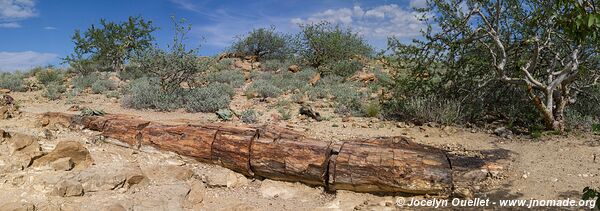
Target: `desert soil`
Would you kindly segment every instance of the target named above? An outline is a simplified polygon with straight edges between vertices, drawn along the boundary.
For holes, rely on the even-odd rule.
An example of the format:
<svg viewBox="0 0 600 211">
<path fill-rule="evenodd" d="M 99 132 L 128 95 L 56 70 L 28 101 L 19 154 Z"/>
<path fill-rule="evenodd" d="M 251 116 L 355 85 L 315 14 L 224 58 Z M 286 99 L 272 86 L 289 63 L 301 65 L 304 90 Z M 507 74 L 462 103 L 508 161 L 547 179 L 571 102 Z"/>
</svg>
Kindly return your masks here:
<svg viewBox="0 0 600 211">
<path fill-rule="evenodd" d="M 251 179 L 217 166 L 201 163 L 172 153 L 153 150 L 138 151 L 112 144 L 92 131 L 73 131 L 63 128 L 49 130 L 38 125 L 39 114 L 51 111 L 58 112 L 79 113 L 68 109 L 74 104 L 68 104 L 66 100 L 48 101 L 39 92 L 11 93 L 21 106 L 22 114 L 16 118 L 0 121 L 0 128 L 12 133 L 21 133 L 37 136 L 44 152 L 50 152 L 60 141 L 77 141 L 88 149 L 94 162 L 88 168 L 59 171 L 45 167 L 32 167 L 21 169 L 0 168 L 0 198 L 3 203 L 15 202 L 6 206 L 34 206 L 39 210 L 308 210 L 350 210 L 354 209 L 383 210 L 400 209 L 394 205 L 396 198 L 405 196 L 382 196 L 344 191 L 329 193 L 318 187 L 309 187 L 301 184 Z M 317 102 L 310 104 L 327 119 L 319 122 L 295 115 L 289 120 L 279 120 L 275 106 L 277 100 L 249 100 L 238 94 L 230 106 L 236 111 L 252 108 L 261 112 L 260 124 L 276 124 L 306 133 L 315 138 L 338 141 L 356 138 L 387 136 L 407 136 L 418 142 L 447 150 L 450 155 L 455 173 L 456 196 L 466 197 L 480 197 L 493 199 L 549 199 L 580 198 L 582 189 L 587 186 L 598 186 L 600 182 L 600 151 L 600 136 L 589 134 L 571 134 L 563 136 L 545 136 L 536 140 L 525 136 L 515 136 L 509 139 L 498 137 L 489 129 L 442 126 L 431 124 L 419 126 L 393 121 L 385 121 L 374 118 L 340 118 L 333 114 L 331 104 L 327 102 Z M 117 114 L 126 114 L 149 120 L 170 124 L 203 123 L 220 121 L 215 114 L 193 114 L 182 111 L 162 112 L 122 108 L 117 99 L 109 99 L 102 95 L 89 94 L 78 98 L 77 105 Z M 58 196 L 53 193 L 62 181 L 72 181 L 83 184 L 84 194 L 80 196 Z M 0 167 L 12 161 L 4 142 L 0 148 Z M 143 177 L 143 181 L 124 185 L 119 183 L 137 175 Z M 286 107 L 297 114 L 299 105 L 292 103 Z M 232 124 L 243 124 L 237 118 Z"/>
</svg>

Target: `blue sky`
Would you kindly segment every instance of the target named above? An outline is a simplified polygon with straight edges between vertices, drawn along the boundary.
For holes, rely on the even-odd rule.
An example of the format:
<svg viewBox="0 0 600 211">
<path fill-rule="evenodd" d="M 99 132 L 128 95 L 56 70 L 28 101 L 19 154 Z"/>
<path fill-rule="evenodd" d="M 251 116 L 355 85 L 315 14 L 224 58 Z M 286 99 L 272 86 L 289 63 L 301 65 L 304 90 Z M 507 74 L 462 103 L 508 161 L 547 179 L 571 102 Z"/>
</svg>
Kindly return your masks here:
<svg viewBox="0 0 600 211">
<path fill-rule="evenodd" d="M 173 32 L 170 17 L 185 18 L 192 26 L 187 43 L 189 47 L 200 47 L 201 55 L 215 55 L 228 47 L 237 35 L 242 35 L 254 28 L 275 26 L 279 32 L 294 33 L 299 30 L 298 24 L 323 21 L 327 21 L 352 27 L 368 40 L 375 47 L 384 48 L 388 36 L 395 36 L 407 40 L 417 37 L 424 25 L 416 20 L 412 7 L 422 7 L 426 0 L 372 0 L 368 1 L 320 0 L 275 0 L 233 1 L 211 0 L 198 1 L 188 0 L 100 0 L 96 1 L 86 0 L 0 0 L 0 71 L 10 71 L 50 64 L 60 64 L 60 59 L 71 53 L 73 46 L 71 37 L 75 29 L 84 30 L 92 24 L 97 24 L 100 18 L 118 22 L 126 20 L 130 16 L 140 15 L 160 28 L 154 34 L 160 46 L 165 46 L 172 40 Z"/>
</svg>

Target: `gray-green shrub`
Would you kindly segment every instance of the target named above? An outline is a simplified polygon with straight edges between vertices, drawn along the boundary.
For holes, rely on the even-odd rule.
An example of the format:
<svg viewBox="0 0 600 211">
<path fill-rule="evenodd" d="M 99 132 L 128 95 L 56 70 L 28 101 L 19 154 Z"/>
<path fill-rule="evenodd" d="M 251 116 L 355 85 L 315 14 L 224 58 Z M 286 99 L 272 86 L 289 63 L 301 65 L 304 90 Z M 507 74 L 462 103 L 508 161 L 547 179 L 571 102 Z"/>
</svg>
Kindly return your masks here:
<svg viewBox="0 0 600 211">
<path fill-rule="evenodd" d="M 18 92 L 27 90 L 27 88 L 24 81 L 24 75 L 20 73 L 0 73 L 0 88 L 7 89 Z"/>
<path fill-rule="evenodd" d="M 36 72 L 36 79 L 41 83 L 46 86 L 52 83 L 62 84 L 64 81 L 64 72 L 56 69 L 48 68 L 47 69 Z"/>
<path fill-rule="evenodd" d="M 280 88 L 274 85 L 269 81 L 262 79 L 260 80 L 255 81 L 247 88 L 246 93 L 246 95 L 249 96 L 263 97 L 264 98 L 270 97 L 272 98 L 280 96 L 283 92 Z"/>
<path fill-rule="evenodd" d="M 235 88 L 238 88 L 244 85 L 245 80 L 244 75 L 241 71 L 233 70 L 224 70 L 220 71 L 214 72 L 209 73 L 206 77 L 206 81 L 210 82 L 211 83 L 215 82 L 228 84 Z"/>
<path fill-rule="evenodd" d="M 325 65 L 319 68 L 320 72 L 324 75 L 328 75 L 332 74 L 340 76 L 346 78 L 351 76 L 355 73 L 363 68 L 363 64 L 357 61 L 351 60 L 337 60 L 339 61 L 334 61 L 326 63 Z"/>
<path fill-rule="evenodd" d="M 96 94 L 100 94 L 104 93 L 108 91 L 114 90 L 116 87 L 116 85 L 111 81 L 107 79 L 101 79 L 96 81 L 91 85 L 91 87 L 92 93 Z"/>
<path fill-rule="evenodd" d="M 62 93 L 66 92 L 66 90 L 65 86 L 60 83 L 54 82 L 52 82 L 45 86 L 45 89 L 42 95 L 50 100 L 57 100 L 61 98 Z"/>
<path fill-rule="evenodd" d="M 163 91 L 162 90 L 158 79 L 154 78 L 148 78 L 144 77 L 135 80 L 131 82 L 126 90 L 125 94 L 122 100 L 122 104 L 126 107 L 137 109 L 154 109 L 166 111 L 173 110 L 181 107 L 183 103 L 181 96 L 182 90 L 177 90 L 178 94 L 168 94 Z"/>
<path fill-rule="evenodd" d="M 231 101 L 231 97 L 233 96 L 234 92 L 233 88 L 230 85 L 217 83 L 204 87 L 196 88 L 189 91 L 185 98 L 186 98 L 186 103 L 185 107 L 188 112 L 215 112 L 221 109 L 228 108 Z"/>
<path fill-rule="evenodd" d="M 243 111 L 240 116 L 241 121 L 245 123 L 252 124 L 257 123 L 258 121 L 258 114 L 255 110 L 251 109 L 249 109 L 244 111 Z"/>
<path fill-rule="evenodd" d="M 402 113 L 405 119 L 422 122 L 435 122 L 445 124 L 455 123 L 461 120 L 462 115 L 461 112 L 461 105 L 459 101 L 450 99 L 442 99 L 435 97 L 411 97 L 400 102 L 399 105 L 401 105 L 397 113 Z"/>
</svg>

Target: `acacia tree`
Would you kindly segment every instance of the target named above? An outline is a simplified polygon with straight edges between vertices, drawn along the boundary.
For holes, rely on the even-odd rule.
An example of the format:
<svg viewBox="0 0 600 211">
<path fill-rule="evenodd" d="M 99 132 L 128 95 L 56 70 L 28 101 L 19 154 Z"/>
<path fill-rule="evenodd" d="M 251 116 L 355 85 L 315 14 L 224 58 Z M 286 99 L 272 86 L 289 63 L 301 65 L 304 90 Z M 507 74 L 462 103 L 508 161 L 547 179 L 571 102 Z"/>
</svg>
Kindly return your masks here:
<svg viewBox="0 0 600 211">
<path fill-rule="evenodd" d="M 292 53 L 291 41 L 291 37 L 287 35 L 276 32 L 274 27 L 269 28 L 262 28 L 254 29 L 245 36 L 243 37 L 238 37 L 235 43 L 231 46 L 231 50 L 242 55 L 256 56 L 259 61 L 267 59 L 284 59 L 290 57 Z"/>
<path fill-rule="evenodd" d="M 77 69 L 81 72 L 91 72 L 90 67 L 107 67 L 114 71 L 122 71 L 126 62 L 132 57 L 134 52 L 149 48 L 152 44 L 154 38 L 151 33 L 157 29 L 153 26 L 151 21 L 146 21 L 141 17 L 129 17 L 127 22 L 117 23 L 100 19 L 100 28 L 93 25 L 84 32 L 76 30 L 72 38 L 75 45 L 73 54 L 65 58 L 65 61 L 70 63 L 71 66 Z"/>
<path fill-rule="evenodd" d="M 430 25 L 424 32 L 425 41 L 417 41 L 411 46 L 396 45 L 408 49 L 412 49 L 415 56 L 411 58 L 417 68 L 426 69 L 432 65 L 444 64 L 448 69 L 449 74 L 468 76 L 477 74 L 478 78 L 467 78 L 474 84 L 473 89 L 482 88 L 497 81 L 517 87 L 529 97 L 530 101 L 540 113 L 547 129 L 560 131 L 564 130 L 564 111 L 567 106 L 575 102 L 577 98 L 585 89 L 596 85 L 599 78 L 598 42 L 591 32 L 597 31 L 595 19 L 590 23 L 588 28 L 576 27 L 565 23 L 568 19 L 560 18 L 569 15 L 593 13 L 590 7 L 595 9 L 594 2 L 567 0 L 428 0 L 428 7 L 420 10 L 426 15 L 422 18 Z M 467 73 L 470 71 L 479 71 L 478 74 Z M 476 92 L 479 90 L 468 90 L 468 92 Z M 582 11 L 578 8 L 587 8 Z"/>
<path fill-rule="evenodd" d="M 325 64 L 350 59 L 356 56 L 362 56 L 369 57 L 373 52 L 372 47 L 357 33 L 350 28 L 345 28 L 337 24 L 332 24 L 328 22 L 322 22 L 318 23 L 300 24 L 301 32 L 299 35 L 299 52 L 308 65 L 315 67 L 318 67 Z"/>
</svg>

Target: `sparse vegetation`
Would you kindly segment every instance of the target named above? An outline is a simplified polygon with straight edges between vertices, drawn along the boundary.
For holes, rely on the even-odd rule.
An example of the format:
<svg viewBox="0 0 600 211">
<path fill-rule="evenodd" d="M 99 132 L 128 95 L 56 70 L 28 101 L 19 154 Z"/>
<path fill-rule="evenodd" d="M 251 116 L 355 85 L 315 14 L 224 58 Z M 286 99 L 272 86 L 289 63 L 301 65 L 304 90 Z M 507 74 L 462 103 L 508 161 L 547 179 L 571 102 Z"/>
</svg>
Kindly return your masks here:
<svg viewBox="0 0 600 211">
<path fill-rule="evenodd" d="M 67 91 L 63 84 L 55 82 L 53 82 L 48 84 L 47 84 L 43 93 L 43 96 L 49 99 L 50 100 L 56 100 L 60 99 L 62 94 Z"/>
<path fill-rule="evenodd" d="M 247 88 L 246 92 L 246 96 L 251 97 L 260 97 L 265 98 L 270 97 L 272 98 L 277 97 L 283 93 L 281 89 L 274 85 L 269 81 L 265 80 L 258 80 L 254 82 Z"/>
<path fill-rule="evenodd" d="M 270 28 L 262 28 L 254 29 L 245 36 L 243 37 L 238 37 L 231 48 L 232 51 L 245 56 L 255 56 L 260 61 L 272 59 L 277 59 L 282 60 L 291 57 L 292 53 L 291 40 L 290 42 L 291 36 L 282 34 L 275 31 L 275 27 Z"/>
<path fill-rule="evenodd" d="M 47 68 L 45 69 L 37 72 L 35 76 L 38 81 L 42 84 L 46 86 L 50 84 L 63 84 L 65 75 L 63 71 L 51 68 Z"/>
<path fill-rule="evenodd" d="M 352 59 L 356 56 L 370 57 L 372 53 L 372 47 L 368 45 L 364 39 L 351 29 L 325 22 L 320 23 L 308 24 L 300 25 L 301 31 L 299 39 L 301 43 L 300 53 L 304 61 L 309 65 L 316 68 L 333 62 Z"/>
<path fill-rule="evenodd" d="M 20 73 L 0 73 L 0 88 L 3 89 L 8 89 L 12 91 L 20 92 L 22 91 L 26 91 L 27 88 L 24 79 L 25 75 L 24 75 Z"/>
<path fill-rule="evenodd" d="M 234 95 L 234 91 L 232 87 L 226 84 L 215 83 L 206 87 L 196 88 L 188 92 L 190 93 L 186 95 L 186 103 L 185 107 L 188 112 L 215 112 L 221 109 L 228 108 L 232 97 Z"/>
<path fill-rule="evenodd" d="M 240 116 L 241 121 L 245 123 L 252 124 L 254 124 L 258 122 L 258 114 L 255 110 L 251 109 L 249 109 L 244 111 L 243 111 Z"/>
<path fill-rule="evenodd" d="M 245 80 L 242 72 L 234 70 L 221 70 L 221 71 L 209 73 L 206 77 L 206 81 L 210 83 L 212 83 L 216 82 L 221 83 L 228 84 L 235 88 L 238 88 L 244 85 Z"/>
</svg>

